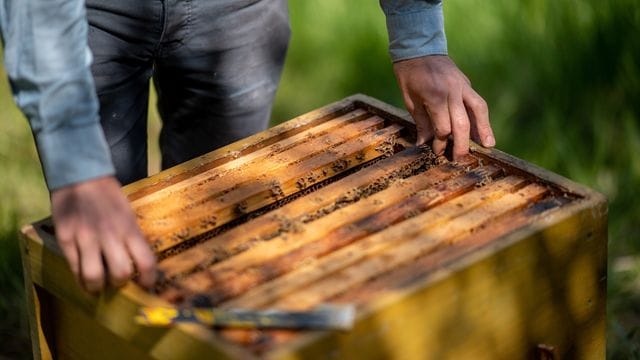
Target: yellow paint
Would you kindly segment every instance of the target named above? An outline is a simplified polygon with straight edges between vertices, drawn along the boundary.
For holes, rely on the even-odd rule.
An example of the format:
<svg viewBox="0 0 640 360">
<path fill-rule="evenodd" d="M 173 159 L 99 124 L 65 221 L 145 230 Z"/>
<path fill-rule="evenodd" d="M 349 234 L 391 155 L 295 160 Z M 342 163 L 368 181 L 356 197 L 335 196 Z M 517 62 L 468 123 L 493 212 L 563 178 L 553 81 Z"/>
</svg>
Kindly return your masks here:
<svg viewBox="0 0 640 360">
<path fill-rule="evenodd" d="M 214 323 L 214 318 L 215 318 L 211 310 L 203 309 L 196 308 L 193 310 L 195 318 L 201 323 L 204 324 L 208 324 L 210 325 Z"/>
<path fill-rule="evenodd" d="M 598 291 L 597 286 L 598 280 L 596 272 L 597 266 L 590 253 L 584 252 L 575 254 L 576 257 L 568 264 L 566 291 L 567 298 L 573 319 L 579 324 L 588 321 L 593 314 L 598 295 Z"/>
<path fill-rule="evenodd" d="M 170 325 L 172 322 L 179 314 L 178 310 L 174 308 L 158 307 L 147 307 L 140 309 L 140 316 L 136 317 L 136 320 L 144 324 L 156 325 L 165 326 Z"/>
<path fill-rule="evenodd" d="M 581 359 L 605 359 L 606 351 L 606 326 L 604 317 L 598 317 L 595 322 L 584 327 L 584 335 L 578 339 L 578 353 L 576 358 Z"/>
<path fill-rule="evenodd" d="M 545 244 L 551 257 L 552 255 L 555 259 L 564 261 L 566 259 L 573 253 L 575 245 L 575 241 L 578 240 L 578 235 L 584 226 L 581 216 L 574 216 L 566 220 L 543 231 L 543 235 L 545 239 Z"/>
</svg>

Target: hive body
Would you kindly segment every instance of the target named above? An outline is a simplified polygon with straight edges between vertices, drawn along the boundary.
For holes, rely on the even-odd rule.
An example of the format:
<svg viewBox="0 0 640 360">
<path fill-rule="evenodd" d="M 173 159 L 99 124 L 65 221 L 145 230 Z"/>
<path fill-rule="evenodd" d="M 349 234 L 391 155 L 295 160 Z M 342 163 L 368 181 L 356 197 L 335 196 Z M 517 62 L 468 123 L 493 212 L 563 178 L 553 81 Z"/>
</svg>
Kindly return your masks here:
<svg viewBox="0 0 640 360">
<path fill-rule="evenodd" d="M 22 248 L 29 293 L 35 355 L 75 358 L 151 357 L 171 359 L 212 357 L 241 358 L 399 358 L 403 359 L 564 357 L 603 358 L 605 346 L 606 244 L 606 201 L 601 195 L 561 177 L 503 153 L 473 146 L 471 155 L 455 164 L 432 154 L 428 148 L 414 148 L 415 127 L 406 113 L 360 94 L 325 107 L 126 187 L 140 226 L 159 257 L 159 266 L 164 276 L 152 295 L 131 284 L 117 291 L 109 291 L 97 299 L 84 294 L 74 282 L 55 243 L 49 219 L 24 227 Z M 305 309 L 327 302 L 357 304 L 356 328 L 349 332 L 215 330 L 193 325 L 181 325 L 166 329 L 142 328 L 132 322 L 139 305 L 204 304 L 223 307 Z"/>
</svg>

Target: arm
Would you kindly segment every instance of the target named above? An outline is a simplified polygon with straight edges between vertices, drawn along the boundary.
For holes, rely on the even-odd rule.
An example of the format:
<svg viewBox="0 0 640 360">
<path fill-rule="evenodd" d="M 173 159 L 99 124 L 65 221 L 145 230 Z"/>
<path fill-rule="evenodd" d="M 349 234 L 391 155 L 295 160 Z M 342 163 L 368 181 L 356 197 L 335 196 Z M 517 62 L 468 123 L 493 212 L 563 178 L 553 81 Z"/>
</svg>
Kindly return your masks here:
<svg viewBox="0 0 640 360">
<path fill-rule="evenodd" d="M 468 153 L 470 137 L 484 146 L 491 147 L 496 144 L 489 121 L 487 104 L 472 88 L 470 82 L 447 55 L 447 49 L 441 1 L 415 0 L 379 0 L 386 16 L 389 35 L 389 51 L 394 64 L 394 71 L 403 95 L 404 102 L 415 121 L 418 131 L 417 144 L 423 144 L 431 140 L 434 152 L 440 154 L 444 152 L 449 137 L 453 136 L 453 154 L 455 160 Z"/>
<path fill-rule="evenodd" d="M 87 26 L 83 0 L 6 0 L 4 8 L 0 12 L 4 45 L 5 63 L 16 101 L 30 122 L 51 196 L 53 217 L 58 242 L 74 274 L 87 290 L 94 292 L 103 288 L 107 278 L 115 285 L 122 285 L 133 273 L 132 261 L 141 273 L 140 281 L 145 285 L 153 284 L 155 258 L 136 225 L 132 211 L 115 178 L 108 147 L 99 123 L 97 98 L 89 67 L 91 58 L 87 43 Z M 103 265 L 104 256 L 107 270 Z"/>
</svg>

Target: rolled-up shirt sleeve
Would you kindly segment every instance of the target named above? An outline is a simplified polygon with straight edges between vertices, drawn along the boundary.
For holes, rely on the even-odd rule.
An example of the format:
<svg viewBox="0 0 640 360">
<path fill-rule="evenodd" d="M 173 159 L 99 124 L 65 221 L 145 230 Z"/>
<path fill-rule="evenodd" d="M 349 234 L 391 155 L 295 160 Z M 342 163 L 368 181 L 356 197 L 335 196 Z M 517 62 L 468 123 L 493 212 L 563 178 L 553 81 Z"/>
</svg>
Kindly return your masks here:
<svg viewBox="0 0 640 360">
<path fill-rule="evenodd" d="M 387 29 L 389 34 L 389 52 L 393 62 L 428 55 L 447 55 L 447 44 L 444 29 L 444 19 L 442 5 L 442 1 L 414 0 L 380 0 L 380 4 L 386 16 Z"/>
<path fill-rule="evenodd" d="M 99 122 L 98 103 L 90 70 L 91 56 L 87 42 L 88 28 L 83 0 L 0 0 L 2 11 L 0 17 L 4 46 L 4 57 L 6 70 L 9 76 L 15 100 L 30 122 L 49 189 L 54 190 L 61 187 L 114 173 L 109 149 Z"/>
</svg>

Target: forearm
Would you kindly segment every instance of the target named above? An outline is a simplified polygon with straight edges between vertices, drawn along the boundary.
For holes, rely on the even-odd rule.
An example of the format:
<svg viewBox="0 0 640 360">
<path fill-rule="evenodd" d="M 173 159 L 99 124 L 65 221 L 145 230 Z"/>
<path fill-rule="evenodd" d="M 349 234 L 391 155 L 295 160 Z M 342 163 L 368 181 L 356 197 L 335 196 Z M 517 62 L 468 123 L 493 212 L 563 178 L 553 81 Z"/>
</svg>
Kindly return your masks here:
<svg viewBox="0 0 640 360">
<path fill-rule="evenodd" d="M 87 26 L 83 0 L 6 0 L 4 5 L 7 12 L 2 20 L 4 40 L 5 66 L 11 82 L 16 102 L 28 118 L 36 141 L 48 186 L 52 190 L 71 184 L 106 175 L 113 174 L 109 150 L 99 123 L 97 98 L 90 70 L 91 57 L 87 44 Z"/>
<path fill-rule="evenodd" d="M 442 1 L 412 0 L 380 0 L 380 4 L 386 16 L 387 27 L 389 35 L 389 52 L 393 62 L 429 55 L 447 55 L 447 44 L 444 29 L 444 21 L 442 5 Z"/>
</svg>

